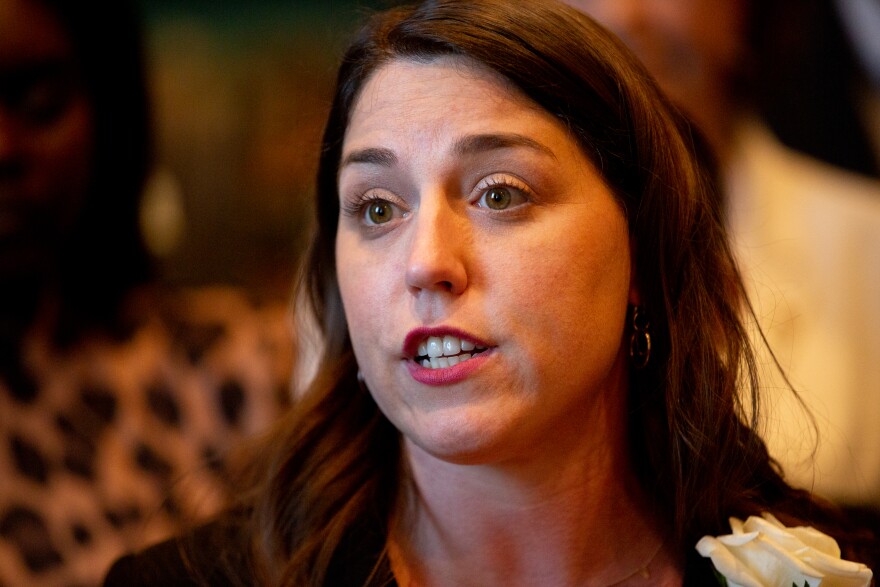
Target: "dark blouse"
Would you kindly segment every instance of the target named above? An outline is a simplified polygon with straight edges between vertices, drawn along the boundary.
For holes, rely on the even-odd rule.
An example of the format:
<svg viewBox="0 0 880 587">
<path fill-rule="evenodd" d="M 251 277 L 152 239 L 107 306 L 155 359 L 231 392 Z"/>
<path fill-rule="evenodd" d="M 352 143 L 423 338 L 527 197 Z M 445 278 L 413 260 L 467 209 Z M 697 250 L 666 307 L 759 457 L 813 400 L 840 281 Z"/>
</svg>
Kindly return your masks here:
<svg viewBox="0 0 880 587">
<path fill-rule="evenodd" d="M 199 528 L 180 538 L 160 543 L 138 554 L 127 555 L 116 562 L 105 579 L 105 587 L 176 586 L 184 587 L 209 586 L 225 587 L 252 585 L 256 582 L 250 570 L 244 545 L 241 517 L 229 516 Z M 342 543 L 333 558 L 324 584 L 328 587 L 389 587 L 397 585 L 386 558 L 382 556 L 385 540 L 383 534 L 373 528 L 365 527 L 352 531 Z M 688 553 L 683 587 L 704 587 L 718 584 L 709 561 L 694 552 Z"/>
</svg>

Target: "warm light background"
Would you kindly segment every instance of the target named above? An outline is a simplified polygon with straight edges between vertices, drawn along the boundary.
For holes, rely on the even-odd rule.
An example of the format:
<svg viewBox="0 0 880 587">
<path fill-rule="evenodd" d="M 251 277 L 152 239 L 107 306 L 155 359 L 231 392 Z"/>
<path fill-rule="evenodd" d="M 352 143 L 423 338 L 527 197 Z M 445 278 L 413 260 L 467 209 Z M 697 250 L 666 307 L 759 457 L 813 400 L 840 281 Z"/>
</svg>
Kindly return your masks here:
<svg viewBox="0 0 880 587">
<path fill-rule="evenodd" d="M 306 240 L 311 211 L 311 195 L 319 142 L 334 72 L 342 47 L 364 15 L 389 2 L 354 0 L 141 0 L 156 133 L 157 171 L 145 198 L 145 230 L 159 259 L 162 279 L 173 284 L 230 283 L 286 295 L 295 265 Z"/>
</svg>

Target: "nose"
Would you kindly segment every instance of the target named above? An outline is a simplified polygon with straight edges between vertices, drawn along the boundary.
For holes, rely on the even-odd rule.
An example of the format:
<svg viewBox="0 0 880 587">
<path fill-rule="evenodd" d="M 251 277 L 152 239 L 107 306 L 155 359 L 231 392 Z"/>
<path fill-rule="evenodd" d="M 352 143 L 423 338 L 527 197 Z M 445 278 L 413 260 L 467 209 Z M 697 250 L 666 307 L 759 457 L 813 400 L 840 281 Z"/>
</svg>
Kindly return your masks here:
<svg viewBox="0 0 880 587">
<path fill-rule="evenodd" d="M 4 109 L 0 104 L 0 185 L 21 178 L 23 170 L 21 144 L 16 122 Z M 5 197 L 5 189 L 0 191 L 0 197 Z"/>
<path fill-rule="evenodd" d="M 409 254 L 406 271 L 406 284 L 410 291 L 417 295 L 423 292 L 440 292 L 459 295 L 465 291 L 468 285 L 467 255 L 470 236 L 466 217 L 456 211 L 453 204 L 445 195 L 435 194 L 423 198 L 413 220 Z"/>
<path fill-rule="evenodd" d="M 27 136 L 21 126 L 19 118 L 0 99 L 0 181 L 4 182 L 20 178 L 24 169 L 24 164 L 27 158 Z"/>
<path fill-rule="evenodd" d="M 0 162 L 6 163 L 11 160 L 17 151 L 16 145 L 18 144 L 18 126 L 15 118 L 1 102 L 0 104 Z"/>
</svg>

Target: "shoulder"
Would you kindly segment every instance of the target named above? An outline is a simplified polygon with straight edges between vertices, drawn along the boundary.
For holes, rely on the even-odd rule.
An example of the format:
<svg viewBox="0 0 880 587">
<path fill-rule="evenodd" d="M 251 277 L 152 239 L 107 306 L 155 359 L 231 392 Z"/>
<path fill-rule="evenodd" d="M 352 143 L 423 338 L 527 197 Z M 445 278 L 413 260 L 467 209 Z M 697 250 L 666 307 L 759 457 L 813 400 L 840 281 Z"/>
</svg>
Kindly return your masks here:
<svg viewBox="0 0 880 587">
<path fill-rule="evenodd" d="M 233 511 L 178 538 L 159 543 L 139 553 L 125 556 L 116 561 L 105 578 L 104 587 L 137 587 L 166 586 L 193 587 L 199 586 L 224 587 L 253 585 L 261 583 L 250 556 L 248 518 L 248 513 Z M 323 585 L 338 587 L 376 585 L 391 587 L 396 585 L 391 568 L 384 554 L 385 537 L 381 526 L 370 521 L 360 521 L 347 532 L 331 559 Z"/>
<path fill-rule="evenodd" d="M 817 208 L 822 211 L 844 216 L 867 216 L 867 220 L 877 221 L 880 213 L 880 182 L 873 178 L 847 171 L 784 146 L 765 125 L 749 119 L 736 129 L 735 147 L 726 175 L 727 187 L 734 207 L 746 205 L 761 205 L 763 209 L 771 209 L 775 206 L 787 206 L 786 211 L 804 215 Z M 808 211 L 799 211 L 798 207 L 808 206 Z"/>
<path fill-rule="evenodd" d="M 200 584 L 196 578 L 196 574 L 185 562 L 184 558 L 173 543 L 169 541 L 155 546 L 139 554 L 130 554 L 116 561 L 105 578 L 104 585 L 108 587 L 163 585 L 195 586 Z"/>
<path fill-rule="evenodd" d="M 210 585 L 215 586 L 225 586 L 253 584 L 253 577 L 248 577 L 247 546 L 242 540 L 242 517 L 227 515 L 177 538 L 164 541 L 135 554 L 129 554 L 117 560 L 108 573 L 104 582 L 105 587 L 188 586 Z"/>
</svg>

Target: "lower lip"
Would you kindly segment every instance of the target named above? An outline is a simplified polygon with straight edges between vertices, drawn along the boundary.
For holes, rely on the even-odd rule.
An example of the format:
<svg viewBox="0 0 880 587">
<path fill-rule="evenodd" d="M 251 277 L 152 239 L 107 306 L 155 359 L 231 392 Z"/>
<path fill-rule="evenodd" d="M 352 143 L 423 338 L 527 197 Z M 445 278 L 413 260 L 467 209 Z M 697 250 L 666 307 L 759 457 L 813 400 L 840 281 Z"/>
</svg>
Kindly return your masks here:
<svg viewBox="0 0 880 587">
<path fill-rule="evenodd" d="M 461 362 L 451 367 L 434 369 L 426 368 L 417 363 L 413 360 L 407 360 L 406 365 L 413 379 L 422 384 L 433 386 L 440 386 L 449 385 L 460 382 L 470 376 L 474 371 L 482 366 L 489 358 L 492 353 L 492 350 L 486 350 L 463 362 Z"/>
</svg>

